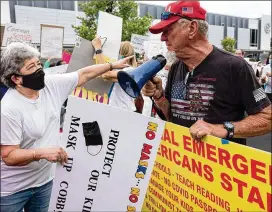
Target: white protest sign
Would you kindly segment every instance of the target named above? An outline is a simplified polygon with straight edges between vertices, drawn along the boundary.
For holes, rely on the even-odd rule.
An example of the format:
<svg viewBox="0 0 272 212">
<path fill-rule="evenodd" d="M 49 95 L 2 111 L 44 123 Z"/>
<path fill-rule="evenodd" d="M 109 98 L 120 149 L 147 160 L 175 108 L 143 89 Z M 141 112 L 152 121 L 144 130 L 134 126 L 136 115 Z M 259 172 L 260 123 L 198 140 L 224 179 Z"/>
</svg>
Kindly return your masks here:
<svg viewBox="0 0 272 212">
<path fill-rule="evenodd" d="M 62 58 L 63 45 L 64 33 L 64 27 L 48 25 L 41 24 L 41 57 L 44 58 L 50 58 L 48 57 L 55 58 Z"/>
<path fill-rule="evenodd" d="M 165 55 L 167 51 L 167 47 L 165 43 L 161 41 L 161 35 L 162 33 L 157 34 L 153 34 L 149 32 L 149 40 L 147 50 L 148 48 L 147 55 L 148 59 L 150 59 L 154 56 L 158 55 L 159 54 Z M 160 22 L 162 20 L 158 19 L 154 19 L 152 23 L 152 26 Z"/>
<path fill-rule="evenodd" d="M 65 116 L 64 130 L 61 143 L 67 153 L 69 158 L 67 163 L 63 165 L 58 164 L 56 169 L 54 183 L 50 202 L 49 211 L 127 211 L 133 198 L 133 204 L 137 212 L 141 210 L 154 163 L 164 128 L 165 122 L 161 120 L 144 116 L 140 114 L 101 104 L 91 101 L 69 96 L 67 108 L 67 112 Z"/>
<path fill-rule="evenodd" d="M 68 64 L 64 64 L 66 65 L 54 66 L 56 67 L 45 68 L 44 71 L 46 75 L 59 74 L 61 74 L 66 73 L 68 66 Z"/>
<path fill-rule="evenodd" d="M 165 55 L 167 51 L 167 48 L 165 42 L 163 42 L 156 40 L 150 40 L 148 44 L 148 51 L 147 55 L 150 60 L 153 56 L 159 55 L 157 54 Z"/>
<path fill-rule="evenodd" d="M 118 60 L 118 56 L 121 42 L 122 32 L 122 18 L 115 16 L 105 12 L 99 11 L 98 22 L 97 29 L 97 33 L 102 39 L 100 40 L 104 41 L 106 37 L 106 39 L 105 43 L 103 47 L 103 53 L 104 55 L 112 60 Z"/>
<path fill-rule="evenodd" d="M 149 40 L 156 40 L 160 41 L 161 39 L 161 34 L 163 33 L 156 34 L 152 34 L 150 31 L 148 32 Z M 160 22 L 162 20 L 158 19 L 154 19 L 152 22 L 151 26 L 152 26 Z"/>
<path fill-rule="evenodd" d="M 4 36 L 3 37 L 2 46 L 6 46 L 11 43 L 14 42 L 22 42 L 26 43 L 31 44 L 33 36 L 33 30 L 34 30 L 32 26 L 28 26 L 20 24 L 19 24 L 7 23 L 9 24 L 5 24 Z"/>
<path fill-rule="evenodd" d="M 131 42 L 134 47 L 134 51 L 137 53 L 142 54 L 144 51 L 144 42 L 147 41 L 148 41 L 148 36 L 139 35 L 135 34 L 132 34 L 131 38 Z"/>
<path fill-rule="evenodd" d="M 149 42 L 148 41 L 144 41 L 143 45 L 144 51 L 146 54 L 148 52 L 148 48 Z"/>
</svg>

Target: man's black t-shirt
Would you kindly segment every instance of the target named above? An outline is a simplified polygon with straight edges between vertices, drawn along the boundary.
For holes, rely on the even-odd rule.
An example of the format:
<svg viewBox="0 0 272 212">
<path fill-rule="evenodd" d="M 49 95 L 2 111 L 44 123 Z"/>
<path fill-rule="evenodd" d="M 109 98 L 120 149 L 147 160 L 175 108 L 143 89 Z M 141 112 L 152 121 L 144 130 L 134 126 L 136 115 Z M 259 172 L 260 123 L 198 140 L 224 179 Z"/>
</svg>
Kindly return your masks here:
<svg viewBox="0 0 272 212">
<path fill-rule="evenodd" d="M 249 64 L 243 59 L 233 55 L 214 46 L 212 51 L 190 74 L 187 66 L 180 61 L 175 62 L 172 66 L 170 70 L 165 91 L 165 95 L 170 104 L 170 121 L 177 124 L 187 127 L 191 126 L 198 120 L 203 120 L 212 124 L 221 124 L 226 121 L 234 122 L 242 120 L 245 116 L 245 112 L 250 115 L 257 113 L 266 107 L 271 104 L 264 91 L 257 81 L 253 70 Z M 246 139 L 241 139 L 233 138 L 232 141 L 246 145 Z"/>
</svg>

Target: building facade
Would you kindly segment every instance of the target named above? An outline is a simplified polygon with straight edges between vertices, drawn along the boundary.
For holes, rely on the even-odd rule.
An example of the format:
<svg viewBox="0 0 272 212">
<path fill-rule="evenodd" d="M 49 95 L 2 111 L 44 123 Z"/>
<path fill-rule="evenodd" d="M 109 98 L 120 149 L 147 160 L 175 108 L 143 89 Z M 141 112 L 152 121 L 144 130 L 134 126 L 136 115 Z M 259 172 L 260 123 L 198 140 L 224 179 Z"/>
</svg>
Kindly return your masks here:
<svg viewBox="0 0 272 212">
<path fill-rule="evenodd" d="M 85 2 L 83 1 L 37 1 L 8 1 L 4 7 L 10 11 L 5 11 L 9 14 L 11 23 L 15 23 L 22 24 L 34 27 L 34 36 L 33 43 L 38 44 L 40 43 L 40 24 L 44 24 L 55 25 L 64 27 L 64 46 L 74 46 L 76 35 L 72 25 L 80 25 L 79 20 L 75 17 L 78 16 L 84 17 L 85 15 L 78 6 L 78 2 Z M 221 40 L 227 36 L 235 38 L 237 42 L 235 47 L 239 49 L 250 50 L 257 50 L 270 51 L 271 47 L 271 15 L 264 15 L 260 18 L 254 19 L 242 17 L 238 17 L 212 13 L 208 13 L 206 19 L 209 25 L 208 39 L 213 44 L 221 48 Z M 148 13 L 155 19 L 160 19 L 161 13 L 164 11 L 165 7 L 161 6 L 139 3 L 139 16 L 143 16 Z M 2 13 L 2 7 L 1 9 L 1 15 Z"/>
</svg>

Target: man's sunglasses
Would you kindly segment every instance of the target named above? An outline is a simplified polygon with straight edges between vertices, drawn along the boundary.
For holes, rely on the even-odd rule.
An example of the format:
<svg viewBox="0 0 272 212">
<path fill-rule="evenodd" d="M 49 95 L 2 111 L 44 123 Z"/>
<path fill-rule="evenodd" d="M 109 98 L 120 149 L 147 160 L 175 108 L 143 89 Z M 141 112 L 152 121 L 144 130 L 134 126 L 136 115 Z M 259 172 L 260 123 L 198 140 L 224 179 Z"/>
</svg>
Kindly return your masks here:
<svg viewBox="0 0 272 212">
<path fill-rule="evenodd" d="M 192 19 L 188 17 L 180 15 L 180 14 L 169 12 L 163 12 L 161 15 L 161 20 L 165 20 L 169 19 L 170 16 L 178 16 L 182 18 L 186 19 L 190 21 L 192 21 Z"/>
</svg>

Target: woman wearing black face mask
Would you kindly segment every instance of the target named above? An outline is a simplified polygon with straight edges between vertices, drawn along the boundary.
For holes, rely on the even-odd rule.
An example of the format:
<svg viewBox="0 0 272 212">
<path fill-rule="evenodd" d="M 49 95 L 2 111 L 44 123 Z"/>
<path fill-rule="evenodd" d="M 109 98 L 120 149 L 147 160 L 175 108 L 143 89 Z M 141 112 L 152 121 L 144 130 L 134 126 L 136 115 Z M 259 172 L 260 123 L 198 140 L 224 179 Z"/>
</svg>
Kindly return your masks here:
<svg viewBox="0 0 272 212">
<path fill-rule="evenodd" d="M 40 90 L 45 87 L 44 78 L 45 74 L 42 68 L 40 67 L 34 72 L 30 74 L 26 75 L 19 74 L 15 74 L 15 76 L 21 76 L 22 78 L 22 86 L 26 88 L 32 89 L 37 91 Z"/>
<path fill-rule="evenodd" d="M 67 161 L 67 153 L 59 146 L 59 116 L 62 104 L 76 87 L 82 85 L 86 82 L 112 69 L 121 69 L 129 66 L 125 63 L 131 58 L 126 58 L 110 64 L 93 65 L 71 73 L 45 76 L 39 60 L 39 52 L 34 48 L 22 43 L 11 43 L 5 50 L 1 52 L 1 81 L 9 88 L 1 102 L 1 204 L 0 202 L 1 211 L 20 211 L 24 208 L 27 211 L 36 211 L 43 212 L 48 211 L 48 209 L 52 186 L 52 163 L 58 162 L 62 164 Z"/>
</svg>

